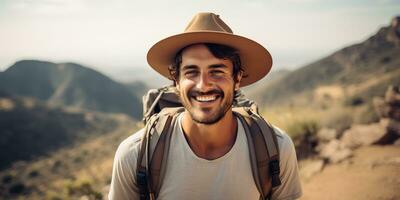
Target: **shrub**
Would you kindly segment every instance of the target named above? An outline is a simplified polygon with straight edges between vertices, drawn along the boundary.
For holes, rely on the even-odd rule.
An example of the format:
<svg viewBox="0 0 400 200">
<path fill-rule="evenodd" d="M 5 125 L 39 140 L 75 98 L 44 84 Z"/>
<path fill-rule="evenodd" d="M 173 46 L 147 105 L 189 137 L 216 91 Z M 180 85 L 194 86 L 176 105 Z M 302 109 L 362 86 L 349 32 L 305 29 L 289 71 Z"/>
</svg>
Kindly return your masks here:
<svg viewBox="0 0 400 200">
<path fill-rule="evenodd" d="M 319 127 L 318 123 L 314 120 L 298 120 L 300 121 L 295 121 L 289 124 L 289 125 L 287 128 L 287 133 L 293 137 L 296 137 L 300 135 L 311 134 L 311 135 L 316 134 L 319 128 Z"/>
<path fill-rule="evenodd" d="M 316 137 L 316 134 L 319 128 L 319 126 L 317 122 L 313 120 L 306 120 L 302 121 L 296 121 L 289 125 L 287 132 L 292 136 L 293 140 L 296 150 L 297 158 L 300 159 L 304 159 L 309 157 L 315 155 L 316 152 L 315 149 L 318 144 L 318 141 Z"/>
<path fill-rule="evenodd" d="M 357 106 L 361 105 L 365 103 L 365 101 L 362 97 L 356 96 L 352 96 L 350 97 L 346 99 L 345 98 L 344 105 L 347 106 Z"/>
<path fill-rule="evenodd" d="M 11 182 L 14 178 L 15 177 L 11 174 L 5 174 L 2 178 L 2 183 L 4 184 L 11 183 Z"/>
<path fill-rule="evenodd" d="M 33 178 L 39 176 L 39 174 L 40 174 L 38 170 L 34 169 L 35 170 L 30 171 L 28 175 L 29 175 L 29 177 Z"/>
<path fill-rule="evenodd" d="M 78 179 L 80 180 L 72 181 L 74 182 L 68 181 L 66 182 L 66 186 L 67 192 L 69 196 L 88 196 L 89 198 L 90 199 L 101 200 L 103 196 L 102 195 L 101 193 L 93 189 L 92 184 L 89 180 L 83 179 Z"/>
<path fill-rule="evenodd" d="M 26 189 L 25 185 L 22 183 L 16 183 L 12 185 L 9 189 L 9 193 L 12 194 L 19 194 L 23 193 Z"/>
</svg>

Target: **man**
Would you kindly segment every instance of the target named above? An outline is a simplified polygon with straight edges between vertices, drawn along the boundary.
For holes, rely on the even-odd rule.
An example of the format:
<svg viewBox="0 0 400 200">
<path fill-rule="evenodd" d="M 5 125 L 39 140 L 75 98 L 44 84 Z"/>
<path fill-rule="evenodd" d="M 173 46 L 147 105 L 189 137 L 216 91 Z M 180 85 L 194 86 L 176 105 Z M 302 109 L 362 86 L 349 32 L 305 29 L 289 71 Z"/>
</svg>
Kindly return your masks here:
<svg viewBox="0 0 400 200">
<path fill-rule="evenodd" d="M 233 34 L 230 28 L 216 15 L 212 13 L 198 13 L 189 24 L 184 33 L 172 36 L 160 41 L 151 48 L 148 53 L 148 61 L 151 66 L 162 75 L 173 80 L 185 110 L 179 115 L 173 130 L 165 175 L 157 199 L 259 199 L 260 195 L 255 184 L 250 164 L 249 151 L 243 125 L 235 116 L 232 111 L 232 106 L 235 94 L 239 88 L 256 82 L 268 73 L 272 65 L 271 56 L 263 46 L 247 38 Z M 145 131 L 141 130 L 121 143 L 116 153 L 110 190 L 109 199 L 139 199 L 139 190 L 136 178 L 136 168 L 140 141 Z M 280 173 L 281 185 L 273 189 L 271 193 L 271 199 L 295 199 L 300 197 L 302 193 L 299 179 L 296 155 L 292 142 L 288 136 L 280 130 L 275 128 L 280 157 Z"/>
</svg>

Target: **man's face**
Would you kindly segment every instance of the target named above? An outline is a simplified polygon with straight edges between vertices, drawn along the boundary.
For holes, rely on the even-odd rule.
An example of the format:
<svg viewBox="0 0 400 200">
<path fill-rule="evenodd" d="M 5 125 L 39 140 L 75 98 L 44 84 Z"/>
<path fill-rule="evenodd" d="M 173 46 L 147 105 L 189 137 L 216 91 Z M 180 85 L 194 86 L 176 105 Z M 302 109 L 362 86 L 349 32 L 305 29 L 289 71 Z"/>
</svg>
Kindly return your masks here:
<svg viewBox="0 0 400 200">
<path fill-rule="evenodd" d="M 240 77 L 237 79 L 239 80 L 236 84 L 232 75 L 233 71 L 233 65 L 231 61 L 227 59 L 221 59 L 214 57 L 205 45 L 201 44 L 197 44 L 186 48 L 182 53 L 182 62 L 180 66 L 179 80 L 177 80 L 177 88 L 179 92 L 182 103 L 194 121 L 198 123 L 207 124 L 214 124 L 224 117 L 226 112 L 231 108 L 234 96 L 234 90 L 239 88 Z"/>
</svg>

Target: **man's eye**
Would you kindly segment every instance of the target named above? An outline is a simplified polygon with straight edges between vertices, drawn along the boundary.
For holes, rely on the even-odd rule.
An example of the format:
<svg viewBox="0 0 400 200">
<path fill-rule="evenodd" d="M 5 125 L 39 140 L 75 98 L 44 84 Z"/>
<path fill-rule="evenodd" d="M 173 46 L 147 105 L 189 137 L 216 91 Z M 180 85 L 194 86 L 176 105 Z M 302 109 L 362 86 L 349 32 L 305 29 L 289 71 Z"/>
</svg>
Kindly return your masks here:
<svg viewBox="0 0 400 200">
<path fill-rule="evenodd" d="M 196 71 L 188 71 L 184 73 L 186 76 L 193 76 L 199 73 Z"/>
<path fill-rule="evenodd" d="M 219 70 L 218 70 L 211 71 L 211 74 L 214 75 L 223 75 L 224 73 L 224 72 Z"/>
</svg>

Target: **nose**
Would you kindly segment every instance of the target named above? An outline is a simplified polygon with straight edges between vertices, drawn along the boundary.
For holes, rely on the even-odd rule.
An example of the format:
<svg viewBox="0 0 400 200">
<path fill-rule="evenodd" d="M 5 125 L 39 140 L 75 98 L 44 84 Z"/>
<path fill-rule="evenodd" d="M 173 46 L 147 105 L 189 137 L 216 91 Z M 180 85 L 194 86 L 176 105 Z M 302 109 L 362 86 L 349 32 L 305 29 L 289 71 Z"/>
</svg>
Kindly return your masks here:
<svg viewBox="0 0 400 200">
<path fill-rule="evenodd" d="M 206 73 L 201 73 L 201 75 L 200 75 L 197 83 L 196 86 L 200 91 L 205 92 L 206 92 L 212 89 L 213 87 L 213 83 L 208 74 Z"/>
</svg>

